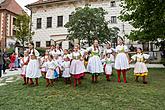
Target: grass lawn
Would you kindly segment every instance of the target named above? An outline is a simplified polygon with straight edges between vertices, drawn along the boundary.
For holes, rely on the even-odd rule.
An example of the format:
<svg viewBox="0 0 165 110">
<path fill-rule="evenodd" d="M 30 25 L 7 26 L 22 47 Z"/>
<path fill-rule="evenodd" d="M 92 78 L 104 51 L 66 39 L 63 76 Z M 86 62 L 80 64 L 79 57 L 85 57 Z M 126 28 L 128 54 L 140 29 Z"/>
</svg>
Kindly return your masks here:
<svg viewBox="0 0 165 110">
<path fill-rule="evenodd" d="M 121 83 L 117 83 L 117 76 L 115 71 L 111 82 L 107 82 L 104 75 L 100 76 L 100 81 L 96 84 L 91 84 L 91 78 L 88 74 L 85 79 L 82 80 L 82 85 L 74 90 L 73 86 L 65 85 L 61 78 L 59 82 L 56 82 L 55 86 L 46 88 L 44 79 L 40 79 L 40 86 L 34 87 L 23 86 L 21 80 L 13 83 L 9 83 L 8 85 L 0 87 L 0 110 L 112 110 L 110 109 L 117 110 L 165 110 L 165 69 L 149 69 L 149 73 L 150 73 L 148 78 L 149 84 L 145 85 L 141 82 L 139 83 L 135 82 L 132 70 L 129 71 L 127 75 L 128 82 L 127 84 Z"/>
</svg>

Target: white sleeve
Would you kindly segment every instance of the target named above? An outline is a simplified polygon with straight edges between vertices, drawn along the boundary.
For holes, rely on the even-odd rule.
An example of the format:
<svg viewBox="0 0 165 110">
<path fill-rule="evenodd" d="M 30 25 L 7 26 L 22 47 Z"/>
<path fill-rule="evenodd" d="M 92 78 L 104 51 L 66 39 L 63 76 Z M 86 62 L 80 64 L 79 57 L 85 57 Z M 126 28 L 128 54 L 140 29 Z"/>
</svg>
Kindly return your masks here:
<svg viewBox="0 0 165 110">
<path fill-rule="evenodd" d="M 23 63 L 23 59 L 22 61 L 23 57 L 20 62 L 21 66 Z"/>
<path fill-rule="evenodd" d="M 145 59 L 149 59 L 150 55 L 146 54 L 143 54 L 144 58 Z"/>
<path fill-rule="evenodd" d="M 111 58 L 110 56 L 112 62 L 116 61 L 115 60 L 114 56 L 111 54 Z"/>
<path fill-rule="evenodd" d="M 34 53 L 35 51 L 35 56 L 39 57 L 41 55 L 39 53 L 35 48 Z"/>
<path fill-rule="evenodd" d="M 111 48 L 113 53 L 114 51 L 115 53 L 115 49 L 113 48 Z"/>
<path fill-rule="evenodd" d="M 125 52 L 129 52 L 129 50 L 127 46 L 124 46 L 124 50 Z"/>
<path fill-rule="evenodd" d="M 103 55 L 106 55 L 106 48 L 103 53 Z"/>
<path fill-rule="evenodd" d="M 120 47 L 116 46 L 116 49 L 115 47 L 114 52 L 118 53 L 116 52 L 118 52 L 118 48 Z"/>
<path fill-rule="evenodd" d="M 134 55 L 130 58 L 133 59 L 135 61 L 137 57 L 136 53 L 135 55 Z"/>
<path fill-rule="evenodd" d="M 92 47 L 88 47 L 87 49 L 88 53 L 90 51 L 92 51 Z"/>
<path fill-rule="evenodd" d="M 70 53 L 69 56 L 70 59 L 74 59 L 72 58 L 73 54 L 73 53 Z"/>
</svg>

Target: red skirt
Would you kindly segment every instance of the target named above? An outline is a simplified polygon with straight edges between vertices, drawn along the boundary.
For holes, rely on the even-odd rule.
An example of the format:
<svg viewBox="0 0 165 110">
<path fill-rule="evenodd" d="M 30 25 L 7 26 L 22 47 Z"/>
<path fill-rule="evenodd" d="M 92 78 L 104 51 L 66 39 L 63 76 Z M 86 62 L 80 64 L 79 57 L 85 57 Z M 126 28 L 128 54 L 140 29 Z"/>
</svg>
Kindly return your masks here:
<svg viewBox="0 0 165 110">
<path fill-rule="evenodd" d="M 86 73 L 82 73 L 78 74 L 72 74 L 72 77 L 76 79 L 78 79 L 86 75 L 84 74 Z"/>
</svg>

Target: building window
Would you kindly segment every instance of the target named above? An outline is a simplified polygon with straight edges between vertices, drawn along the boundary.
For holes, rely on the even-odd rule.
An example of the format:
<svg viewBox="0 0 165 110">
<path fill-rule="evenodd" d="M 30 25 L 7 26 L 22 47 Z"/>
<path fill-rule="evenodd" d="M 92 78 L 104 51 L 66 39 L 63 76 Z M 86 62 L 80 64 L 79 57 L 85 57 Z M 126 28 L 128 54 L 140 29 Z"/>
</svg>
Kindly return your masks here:
<svg viewBox="0 0 165 110">
<path fill-rule="evenodd" d="M 16 25 L 16 18 L 13 18 L 13 25 Z"/>
<path fill-rule="evenodd" d="M 110 3 L 111 7 L 115 7 L 116 6 L 116 2 L 115 1 L 111 1 Z"/>
<path fill-rule="evenodd" d="M 52 17 L 47 17 L 47 28 L 51 28 L 52 26 Z"/>
<path fill-rule="evenodd" d="M 50 41 L 46 41 L 46 47 L 50 47 L 51 46 L 51 42 Z"/>
<path fill-rule="evenodd" d="M 69 22 L 71 19 L 72 15 L 69 15 Z"/>
<path fill-rule="evenodd" d="M 42 18 L 37 18 L 37 29 L 41 29 L 42 22 Z"/>
<path fill-rule="evenodd" d="M 63 16 L 58 16 L 57 21 L 57 27 L 62 27 L 63 25 Z"/>
<path fill-rule="evenodd" d="M 117 23 L 117 17 L 115 16 L 111 16 L 111 23 Z"/>
<path fill-rule="evenodd" d="M 36 47 L 40 47 L 41 44 L 38 40 L 36 43 Z"/>
</svg>

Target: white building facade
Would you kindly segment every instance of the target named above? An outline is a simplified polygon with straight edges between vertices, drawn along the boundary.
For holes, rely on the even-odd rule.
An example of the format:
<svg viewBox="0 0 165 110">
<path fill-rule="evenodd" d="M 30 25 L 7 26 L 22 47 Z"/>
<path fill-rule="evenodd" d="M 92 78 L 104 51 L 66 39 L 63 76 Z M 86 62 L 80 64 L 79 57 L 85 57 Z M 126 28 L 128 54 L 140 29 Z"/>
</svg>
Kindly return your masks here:
<svg viewBox="0 0 165 110">
<path fill-rule="evenodd" d="M 109 27 L 118 27 L 120 30 L 119 34 L 120 36 L 124 36 L 125 34 L 129 34 L 130 32 L 133 28 L 130 24 L 126 23 L 123 22 L 118 19 L 118 17 L 122 8 L 119 6 L 121 2 L 120 0 L 40 0 L 37 2 L 26 6 L 31 10 L 32 22 L 31 30 L 35 33 L 33 36 L 33 41 L 36 45 L 38 47 L 48 47 L 51 45 L 51 41 L 65 41 L 68 34 L 67 28 L 64 27 L 65 24 L 69 21 L 69 17 L 74 10 L 75 12 L 75 8 L 79 7 L 83 7 L 87 4 L 90 4 L 92 8 L 93 7 L 97 8 L 101 7 L 106 11 L 109 13 L 105 17 L 107 21 L 112 21 L 109 23 Z"/>
</svg>

